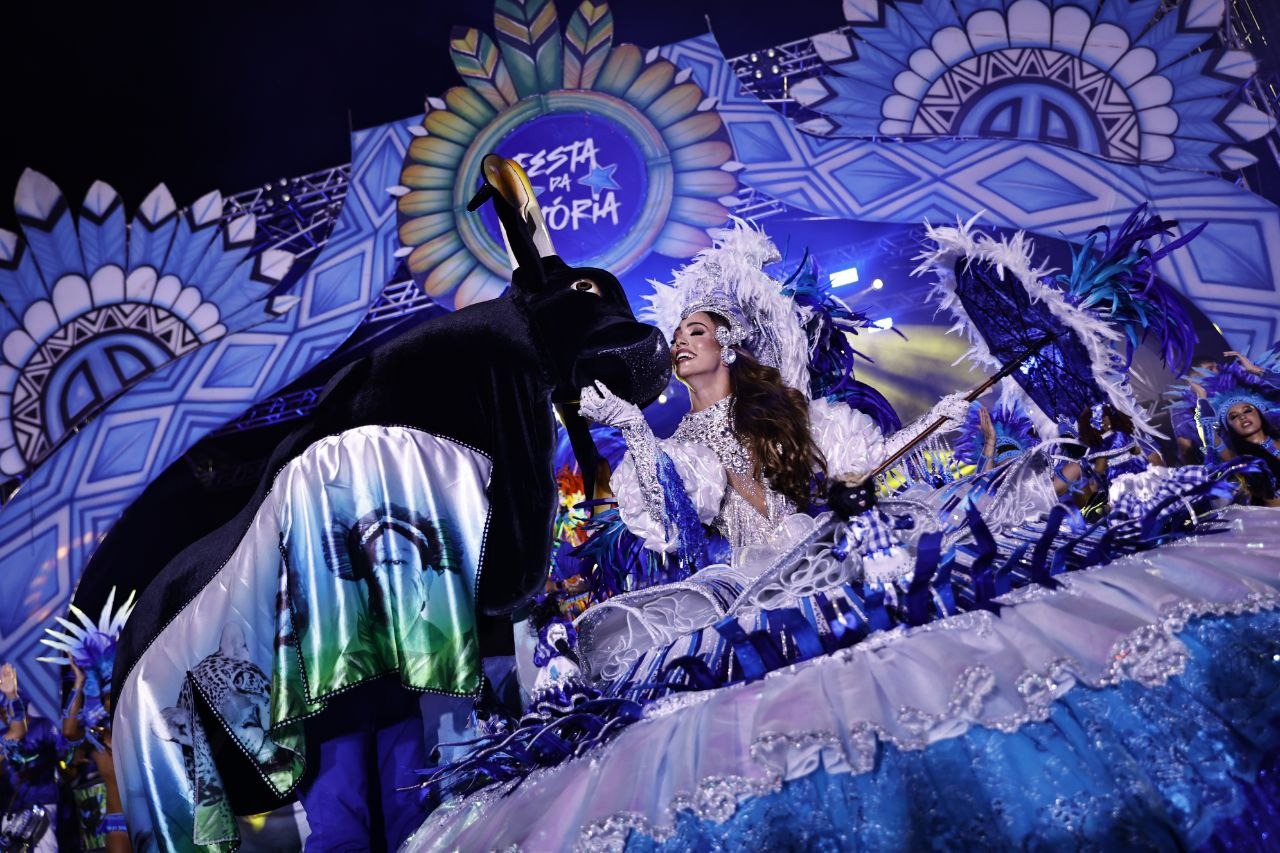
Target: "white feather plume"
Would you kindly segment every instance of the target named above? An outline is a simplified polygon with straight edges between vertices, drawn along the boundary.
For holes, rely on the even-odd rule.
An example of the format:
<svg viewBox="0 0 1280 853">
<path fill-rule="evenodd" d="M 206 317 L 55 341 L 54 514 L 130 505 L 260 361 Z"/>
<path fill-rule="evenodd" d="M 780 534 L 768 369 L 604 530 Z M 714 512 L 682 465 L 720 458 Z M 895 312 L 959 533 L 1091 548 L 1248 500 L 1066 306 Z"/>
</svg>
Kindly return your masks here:
<svg viewBox="0 0 1280 853">
<path fill-rule="evenodd" d="M 114 586 L 109 594 L 100 616 L 95 620 L 76 605 L 70 605 L 70 611 L 78 623 L 60 616 L 55 617 L 55 621 L 66 629 L 67 634 L 47 627 L 44 632 L 49 636 L 41 639 L 42 643 L 61 653 L 61 657 L 37 657 L 38 661 L 59 665 L 67 664 L 65 654 L 75 656 L 95 634 L 105 634 L 116 640 L 136 604 L 136 591 L 131 593 L 118 609 L 113 611 L 116 591 Z"/>
<path fill-rule="evenodd" d="M 1069 303 L 1061 291 L 1042 282 L 1053 270 L 1035 266 L 1032 258 L 1033 244 L 1021 230 L 1009 238 L 998 240 L 973 227 L 981 212 L 966 221 L 957 220 L 957 225 L 934 227 L 925 222 L 926 236 L 935 245 L 916 256 L 920 263 L 912 275 L 934 274 L 933 295 L 941 308 L 950 312 L 955 319 L 951 332 L 960 331 L 967 339 L 971 347 L 959 360 L 969 359 L 997 371 L 1004 366 L 992 353 L 965 310 L 956 290 L 955 264 L 962 259 L 993 264 L 1001 276 L 1007 270 L 1023 285 L 1033 303 L 1042 302 L 1056 319 L 1072 331 L 1084 346 L 1089 356 L 1092 379 L 1103 392 L 1113 407 L 1131 418 L 1136 429 L 1151 435 L 1159 435 L 1132 393 L 1123 360 L 1116 348 L 1124 336 L 1096 315 Z M 1017 400 L 1025 406 L 1040 436 L 1047 439 L 1058 436 L 1058 425 L 1029 396 L 1011 376 L 1001 381 L 1001 403 L 1007 405 Z"/>
<path fill-rule="evenodd" d="M 768 236 L 742 219 L 734 218 L 731 225 L 712 233 L 713 246 L 699 252 L 689 264 L 674 272 L 670 285 L 650 280 L 655 292 L 646 297 L 649 305 L 640 311 L 640 319 L 654 323 L 669 340 L 683 318 L 687 307 L 697 302 L 711 290 L 723 290 L 736 302 L 752 330 L 746 345 L 758 359 L 779 369 L 785 382 L 809 397 L 809 344 L 798 308 L 791 298 L 781 295 L 782 284 L 764 273 L 764 267 L 780 259 L 780 254 Z M 778 353 L 777 364 L 767 352 L 771 349 Z"/>
</svg>

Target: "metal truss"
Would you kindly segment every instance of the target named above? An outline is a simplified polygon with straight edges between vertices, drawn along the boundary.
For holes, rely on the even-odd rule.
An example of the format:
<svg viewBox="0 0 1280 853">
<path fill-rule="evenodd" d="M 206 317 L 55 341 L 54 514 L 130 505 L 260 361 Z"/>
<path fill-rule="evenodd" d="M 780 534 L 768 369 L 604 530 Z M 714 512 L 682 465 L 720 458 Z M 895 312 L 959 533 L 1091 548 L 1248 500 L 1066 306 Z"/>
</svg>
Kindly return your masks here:
<svg viewBox="0 0 1280 853">
<path fill-rule="evenodd" d="M 1223 44 L 1229 48 L 1247 50 L 1255 56 L 1263 58 L 1259 72 L 1252 77 L 1244 88 L 1244 99 L 1252 106 L 1270 115 L 1274 121 L 1280 119 L 1280 71 L 1270 59 L 1276 53 L 1276 40 L 1280 35 L 1274 28 L 1280 27 L 1280 16 L 1272 0 L 1229 0 L 1221 36 Z M 1280 123 L 1278 127 L 1264 137 L 1267 146 L 1277 164 L 1280 164 Z M 1267 37 L 1270 29 L 1272 38 Z"/>
<path fill-rule="evenodd" d="M 253 406 L 237 419 L 212 432 L 212 436 L 243 432 L 293 419 L 307 415 L 315 408 L 322 390 L 322 385 L 275 396 Z"/>
<path fill-rule="evenodd" d="M 799 80 L 813 76 L 822 70 L 823 64 L 813 47 L 811 39 L 805 38 L 741 55 L 727 60 L 742 84 L 744 90 L 755 95 L 764 102 L 775 105 L 796 103 L 790 95 L 790 85 Z"/>
<path fill-rule="evenodd" d="M 754 223 L 785 212 L 790 208 L 787 204 L 756 189 L 745 185 L 738 188 L 737 201 L 733 206 L 733 214 Z"/>
<path fill-rule="evenodd" d="M 301 176 L 281 179 L 224 199 L 224 218 L 230 220 L 249 214 L 256 216 L 257 229 L 254 251 L 277 249 L 289 251 L 302 263 L 294 263 L 301 272 L 324 245 L 345 199 L 350 177 L 350 163 Z"/>
<path fill-rule="evenodd" d="M 386 285 L 379 297 L 370 307 L 363 324 L 395 319 L 433 307 L 437 304 L 411 279 L 400 279 Z"/>
</svg>

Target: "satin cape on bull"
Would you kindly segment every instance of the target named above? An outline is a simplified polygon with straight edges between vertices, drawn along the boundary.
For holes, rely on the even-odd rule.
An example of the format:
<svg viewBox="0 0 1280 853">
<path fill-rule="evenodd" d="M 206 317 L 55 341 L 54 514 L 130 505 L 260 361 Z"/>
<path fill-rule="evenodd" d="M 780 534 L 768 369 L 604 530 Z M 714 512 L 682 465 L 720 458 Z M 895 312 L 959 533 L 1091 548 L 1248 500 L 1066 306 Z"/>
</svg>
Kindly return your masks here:
<svg viewBox="0 0 1280 853">
<path fill-rule="evenodd" d="M 260 813 L 290 799 L 306 764 L 300 719 L 324 711 L 326 699 L 378 675 L 395 673 L 411 689 L 463 695 L 479 690 L 481 621 L 512 612 L 542 586 L 547 571 L 555 506 L 553 403 L 576 401 L 577 389 L 599 378 L 641 406 L 653 400 L 669 380 L 669 356 L 659 331 L 636 322 L 617 278 L 603 270 L 568 267 L 559 257 L 538 251 L 540 219 L 499 196 L 495 199 L 518 268 L 505 295 L 426 322 L 344 369 L 330 383 L 313 415 L 278 447 L 252 500 L 232 521 L 185 549 L 147 588 L 121 641 L 116 663 L 115 753 L 134 849 L 228 849 L 238 842 L 233 814 Z M 504 162 L 492 157 L 485 174 L 501 172 Z"/>
</svg>

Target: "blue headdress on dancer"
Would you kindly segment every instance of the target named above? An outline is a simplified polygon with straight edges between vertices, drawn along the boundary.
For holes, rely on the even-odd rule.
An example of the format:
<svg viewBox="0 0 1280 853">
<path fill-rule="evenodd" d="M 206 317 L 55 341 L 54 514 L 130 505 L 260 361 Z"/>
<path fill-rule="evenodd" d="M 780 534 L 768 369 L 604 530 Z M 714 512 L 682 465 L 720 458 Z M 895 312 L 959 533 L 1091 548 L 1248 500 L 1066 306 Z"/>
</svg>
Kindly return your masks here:
<svg viewBox="0 0 1280 853">
<path fill-rule="evenodd" d="M 36 660 L 61 666 L 66 665 L 68 656 L 83 673 L 85 678 L 83 702 L 79 717 L 92 738 L 92 729 L 109 721 L 110 715 L 103 704 L 103 699 L 111 694 L 116 646 L 122 630 L 134 607 L 137 593 L 131 593 L 118 609 L 114 609 L 116 590 L 113 586 L 99 617 L 95 620 L 74 604 L 69 607 L 76 622 L 59 616 L 55 619 L 66 631 L 46 629 L 48 636 L 40 641 L 62 654 L 56 657 L 41 657 Z"/>
<path fill-rule="evenodd" d="M 1037 444 L 1038 440 L 1030 417 L 1019 403 L 1015 402 L 1003 403 L 989 412 L 996 435 L 996 454 L 993 461 L 998 464 L 1025 452 Z M 984 437 L 981 430 L 980 415 L 982 408 L 977 402 L 970 407 L 959 437 L 953 443 L 953 449 L 956 459 L 965 464 L 977 465 L 982 461 Z"/>
</svg>

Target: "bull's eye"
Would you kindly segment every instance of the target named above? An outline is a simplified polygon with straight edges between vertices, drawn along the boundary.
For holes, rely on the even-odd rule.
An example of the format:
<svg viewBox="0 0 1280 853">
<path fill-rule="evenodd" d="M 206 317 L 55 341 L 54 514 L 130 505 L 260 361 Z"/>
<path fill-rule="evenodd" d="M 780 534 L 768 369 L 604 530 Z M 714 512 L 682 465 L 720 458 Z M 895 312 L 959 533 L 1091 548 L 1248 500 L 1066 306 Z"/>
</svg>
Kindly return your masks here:
<svg viewBox="0 0 1280 853">
<path fill-rule="evenodd" d="M 598 296 L 602 295 L 599 285 L 592 280 L 583 278 L 575 281 L 571 284 L 571 289 L 580 292 L 591 293 Z"/>
</svg>

